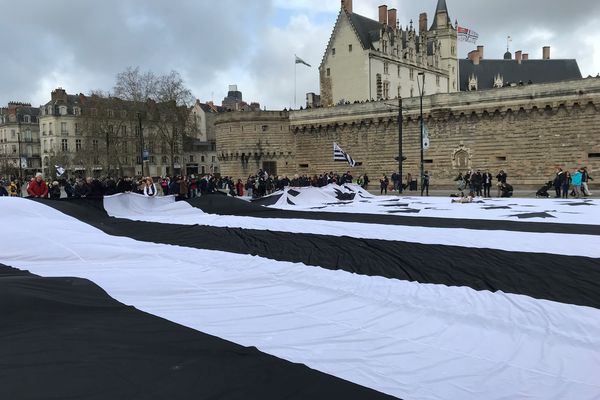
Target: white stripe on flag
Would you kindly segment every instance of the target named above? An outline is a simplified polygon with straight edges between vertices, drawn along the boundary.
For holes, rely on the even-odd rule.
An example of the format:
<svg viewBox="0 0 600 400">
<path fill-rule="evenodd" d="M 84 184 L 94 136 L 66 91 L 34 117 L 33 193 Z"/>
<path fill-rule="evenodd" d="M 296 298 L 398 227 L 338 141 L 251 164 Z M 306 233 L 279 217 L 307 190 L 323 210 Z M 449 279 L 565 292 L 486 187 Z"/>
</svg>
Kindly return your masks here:
<svg viewBox="0 0 600 400">
<path fill-rule="evenodd" d="M 348 163 L 351 167 L 355 167 L 356 163 L 350 155 L 342 150 L 337 143 L 334 142 L 333 145 L 334 157 L 334 161 L 342 161 L 348 162 Z"/>
</svg>

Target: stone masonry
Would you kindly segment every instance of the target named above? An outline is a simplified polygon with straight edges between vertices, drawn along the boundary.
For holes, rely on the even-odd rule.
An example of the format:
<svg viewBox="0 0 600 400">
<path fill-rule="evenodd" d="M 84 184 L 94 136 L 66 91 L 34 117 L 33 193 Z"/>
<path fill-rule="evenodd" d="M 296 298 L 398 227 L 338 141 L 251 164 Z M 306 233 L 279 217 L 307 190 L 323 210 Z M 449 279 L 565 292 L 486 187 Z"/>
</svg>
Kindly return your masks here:
<svg viewBox="0 0 600 400">
<path fill-rule="evenodd" d="M 471 169 L 489 170 L 495 175 L 500 168 L 508 172 L 511 183 L 519 185 L 539 185 L 551 179 L 557 166 L 570 170 L 587 165 L 593 177 L 600 167 L 600 78 L 589 79 L 549 84 L 530 85 L 477 92 L 442 94 L 423 97 L 424 120 L 429 132 L 430 149 L 424 153 L 425 167 L 430 173 L 433 185 L 451 185 L 458 173 Z M 237 177 L 247 176 L 261 166 L 261 160 L 276 160 L 278 174 L 318 174 L 327 171 L 351 171 L 355 177 L 367 172 L 372 180 L 398 170 L 398 163 L 394 159 L 398 154 L 397 100 L 392 100 L 289 112 L 228 113 L 220 116 L 217 122 L 217 148 L 222 167 L 222 174 Z M 420 160 L 419 133 L 419 97 L 404 99 L 403 147 L 405 157 L 404 172 L 418 177 Z M 353 168 L 341 162 L 333 162 L 332 143 L 337 143 L 363 165 Z M 244 167 L 239 158 L 249 158 Z"/>
</svg>

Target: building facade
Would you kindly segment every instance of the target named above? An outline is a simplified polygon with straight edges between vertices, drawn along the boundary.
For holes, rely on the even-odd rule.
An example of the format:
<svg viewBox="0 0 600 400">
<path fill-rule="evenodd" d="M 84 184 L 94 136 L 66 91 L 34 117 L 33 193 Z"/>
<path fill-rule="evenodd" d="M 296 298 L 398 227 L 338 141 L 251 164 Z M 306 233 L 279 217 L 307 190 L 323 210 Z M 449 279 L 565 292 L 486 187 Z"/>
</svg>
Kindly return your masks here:
<svg viewBox="0 0 600 400">
<path fill-rule="evenodd" d="M 417 96 L 424 94 L 451 93 L 459 90 L 458 78 L 457 29 L 451 22 L 445 0 L 439 0 L 431 27 L 426 13 L 420 14 L 418 27 L 414 27 L 412 22 L 403 28 L 397 21 L 397 9 L 389 9 L 384 5 L 380 6 L 378 11 L 379 17 L 378 21 L 353 13 L 352 0 L 342 0 L 342 6 L 319 68 L 321 93 L 321 105 L 326 107 L 339 104 Z"/>
<path fill-rule="evenodd" d="M 147 175 L 158 177 L 169 175 L 218 172 L 218 163 L 215 151 L 214 116 L 219 110 L 208 105 L 199 103 L 190 108 L 173 104 L 152 102 L 138 103 L 93 95 L 70 95 L 60 88 L 51 92 L 51 101 L 40 107 L 40 119 L 42 166 L 44 173 L 50 176 L 54 174 L 56 165 L 63 167 L 70 175 L 83 176 L 134 176 Z"/>
<path fill-rule="evenodd" d="M 10 102 L 6 108 L 0 109 L 0 174 L 2 174 L 25 177 L 30 176 L 41 170 L 40 145 L 40 134 L 38 121 L 39 115 L 39 109 L 32 107 L 29 103 L 14 102 Z"/>
<path fill-rule="evenodd" d="M 452 186 L 458 173 L 473 169 L 488 170 L 495 173 L 501 169 L 508 171 L 510 182 L 520 185 L 540 185 L 552 178 L 558 166 L 569 171 L 585 165 L 592 173 L 600 169 L 600 78 L 589 78 L 557 83 L 525 85 L 494 90 L 438 94 L 424 98 L 424 120 L 429 132 L 430 148 L 424 153 L 424 168 L 429 171 L 433 185 Z M 327 171 L 352 171 L 354 176 L 366 173 L 375 181 L 381 176 L 398 170 L 398 114 L 382 101 L 289 112 L 230 113 L 217 118 L 217 147 L 223 176 L 246 177 L 272 161 L 278 174 L 320 174 Z M 404 172 L 417 177 L 420 169 L 419 98 L 404 100 L 405 111 L 403 121 Z M 355 168 L 333 160 L 332 147 L 335 141 L 362 165 Z"/>
</svg>

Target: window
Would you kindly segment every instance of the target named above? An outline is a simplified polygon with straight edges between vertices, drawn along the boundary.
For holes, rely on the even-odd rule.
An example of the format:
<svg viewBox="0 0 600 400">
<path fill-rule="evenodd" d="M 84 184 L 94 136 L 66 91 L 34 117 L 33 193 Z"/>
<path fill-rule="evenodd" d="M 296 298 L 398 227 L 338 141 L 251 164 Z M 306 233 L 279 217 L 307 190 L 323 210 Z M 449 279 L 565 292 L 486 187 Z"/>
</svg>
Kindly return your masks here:
<svg viewBox="0 0 600 400">
<path fill-rule="evenodd" d="M 127 133 L 127 126 L 122 126 L 121 131 L 123 137 L 126 137 Z"/>
<path fill-rule="evenodd" d="M 107 110 L 107 114 L 109 118 L 113 118 L 114 116 L 114 111 L 112 110 Z"/>
<path fill-rule="evenodd" d="M 427 164 L 433 164 L 433 160 L 429 159 L 426 159 L 422 161 L 424 162 L 422 163 Z"/>
<path fill-rule="evenodd" d="M 53 124 L 51 121 L 49 124 L 49 135 L 52 135 L 53 133 Z"/>
<path fill-rule="evenodd" d="M 75 134 L 77 134 L 75 135 L 80 134 L 79 127 L 79 123 L 75 123 L 74 126 Z"/>
<path fill-rule="evenodd" d="M 216 162 L 216 156 L 212 156 L 212 162 Z"/>
<path fill-rule="evenodd" d="M 410 91 L 410 97 L 414 97 L 414 88 L 411 88 Z"/>
<path fill-rule="evenodd" d="M 13 144 L 12 147 L 12 153 L 15 154 L 17 153 L 17 146 Z"/>
<path fill-rule="evenodd" d="M 76 139 L 76 144 L 75 148 L 78 153 L 81 149 L 82 143 L 81 139 Z"/>
<path fill-rule="evenodd" d="M 414 69 L 411 68 L 409 71 L 409 76 L 410 80 L 414 80 Z"/>
<path fill-rule="evenodd" d="M 60 105 L 59 110 L 60 115 L 67 115 L 67 107 L 65 106 L 61 106 Z"/>
<path fill-rule="evenodd" d="M 438 76 L 440 75 L 436 76 L 436 85 L 439 86 L 440 86 L 440 76 Z"/>
<path fill-rule="evenodd" d="M 73 110 L 74 115 L 78 116 L 81 115 L 81 109 L 78 107 L 74 107 Z"/>
<path fill-rule="evenodd" d="M 588 158 L 600 158 L 600 153 L 589 153 L 588 156 Z"/>
<path fill-rule="evenodd" d="M 95 153 L 96 152 L 99 150 L 99 143 L 98 139 L 93 139 L 92 142 L 92 147 Z"/>
<path fill-rule="evenodd" d="M 383 98 L 385 99 L 389 99 L 389 89 L 390 85 L 387 81 L 383 83 Z"/>
<path fill-rule="evenodd" d="M 352 44 L 349 44 L 348 49 L 349 52 L 352 52 L 352 48 L 353 50 Z"/>
<path fill-rule="evenodd" d="M 44 124 L 46 123 L 42 124 L 42 135 L 44 135 L 45 137 L 46 133 L 46 124 Z"/>
<path fill-rule="evenodd" d="M 16 138 L 16 132 L 13 128 L 13 130 L 11 130 L 11 138 L 14 139 Z"/>
<path fill-rule="evenodd" d="M 29 115 L 24 115 L 23 120 L 24 123 L 30 123 L 31 121 L 31 119 Z"/>
<path fill-rule="evenodd" d="M 205 162 L 205 157 L 203 154 L 201 157 L 201 162 Z"/>
<path fill-rule="evenodd" d="M 501 162 L 503 162 L 507 160 L 507 157 L 505 156 L 497 156 L 496 159 L 496 161 Z"/>
<path fill-rule="evenodd" d="M 401 67 L 399 64 L 397 67 L 397 75 L 399 79 L 401 76 Z"/>
<path fill-rule="evenodd" d="M 48 140 L 44 139 L 43 144 L 43 149 L 42 147 L 43 153 L 47 153 L 47 141 Z"/>
<path fill-rule="evenodd" d="M 308 168 L 309 166 L 309 164 L 299 164 L 299 168 Z"/>
<path fill-rule="evenodd" d="M 389 74 L 389 63 L 385 62 L 384 63 L 384 74 L 387 74 L 385 75 Z"/>
<path fill-rule="evenodd" d="M 68 150 L 68 140 L 66 139 L 62 139 L 61 142 L 61 149 L 63 152 L 67 152 Z"/>
<path fill-rule="evenodd" d="M 331 74 L 330 68 L 327 68 L 326 71 L 326 75 L 328 78 Z"/>
<path fill-rule="evenodd" d="M 263 132 L 266 132 L 268 129 L 268 125 L 262 125 L 262 126 L 261 128 Z"/>
<path fill-rule="evenodd" d="M 64 135 L 68 135 L 67 127 L 67 123 L 65 122 L 61 122 L 61 134 Z"/>
<path fill-rule="evenodd" d="M 387 45 L 387 41 L 383 40 L 382 43 L 382 49 L 383 53 L 387 53 L 388 48 Z"/>
<path fill-rule="evenodd" d="M 376 92 L 377 100 L 381 100 L 381 99 L 383 95 L 383 86 L 381 74 L 376 74 Z"/>
<path fill-rule="evenodd" d="M 168 160 L 167 156 L 162 156 L 162 160 L 161 160 L 164 165 L 168 164 Z"/>
<path fill-rule="evenodd" d="M 193 163 L 194 161 L 194 157 L 195 156 L 191 155 L 189 157 L 189 162 Z"/>
<path fill-rule="evenodd" d="M 336 49 L 334 48 L 332 48 L 332 56 L 335 56 L 336 52 Z"/>
</svg>

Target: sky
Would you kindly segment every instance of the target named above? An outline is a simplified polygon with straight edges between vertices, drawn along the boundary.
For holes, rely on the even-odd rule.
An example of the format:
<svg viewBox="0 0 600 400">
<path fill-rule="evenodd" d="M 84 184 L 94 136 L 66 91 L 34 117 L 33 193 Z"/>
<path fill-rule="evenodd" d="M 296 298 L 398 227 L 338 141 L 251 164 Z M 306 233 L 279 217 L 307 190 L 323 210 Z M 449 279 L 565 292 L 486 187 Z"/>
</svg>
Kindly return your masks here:
<svg viewBox="0 0 600 400">
<path fill-rule="evenodd" d="M 131 66 L 157 73 L 179 72 L 196 98 L 220 104 L 230 85 L 237 84 L 247 102 L 256 101 L 270 110 L 293 106 L 296 86 L 298 106 L 303 104 L 306 92 L 319 92 L 318 68 L 340 8 L 340 0 L 104 0 L 100 1 L 84 0 L 0 0 L 3 17 L 0 26 L 3 48 L 0 64 L 0 104 L 16 101 L 28 102 L 36 106 L 49 102 L 52 89 L 62 87 L 72 94 L 113 89 L 116 74 Z M 600 74 L 600 2 L 596 0 L 549 1 L 545 0 L 447 0 L 451 20 L 480 33 L 478 45 L 485 45 L 485 58 L 501 58 L 506 50 L 507 36 L 512 36 L 511 51 L 522 50 L 533 58 L 541 58 L 543 45 L 551 46 L 551 58 L 576 58 L 584 76 Z M 431 21 L 438 0 L 353 0 L 355 13 L 377 19 L 377 7 L 382 4 L 397 8 L 400 24 L 404 26 L 412 20 L 416 23 L 420 12 L 427 12 Z M 294 84 L 294 54 L 311 64 L 311 68 L 299 64 Z M 475 45 L 460 43 L 460 57 L 465 57 Z"/>
</svg>

